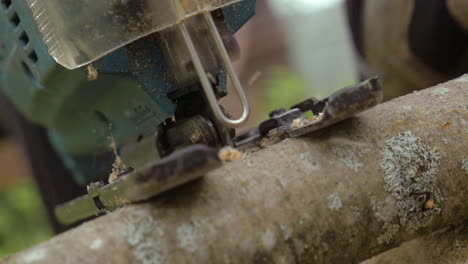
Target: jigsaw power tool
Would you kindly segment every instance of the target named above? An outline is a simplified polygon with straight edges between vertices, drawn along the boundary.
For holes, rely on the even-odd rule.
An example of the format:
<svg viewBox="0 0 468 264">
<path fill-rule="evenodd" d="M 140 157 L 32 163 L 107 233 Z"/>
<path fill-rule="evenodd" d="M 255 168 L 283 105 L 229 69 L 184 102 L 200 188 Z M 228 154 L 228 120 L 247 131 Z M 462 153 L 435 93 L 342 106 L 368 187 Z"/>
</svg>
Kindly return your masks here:
<svg viewBox="0 0 468 264">
<path fill-rule="evenodd" d="M 53 184 L 73 177 L 73 184 L 87 188 L 87 194 L 55 207 L 55 215 L 61 223 L 68 224 L 112 210 L 129 203 L 142 201 L 192 180 L 221 165 L 217 150 L 224 146 L 244 147 L 255 144 L 272 133 L 293 137 L 304 135 L 343 120 L 380 102 L 382 90 L 375 79 L 345 89 L 323 100 L 309 99 L 294 106 L 289 110 L 279 109 L 271 113 L 271 118 L 245 135 L 236 137 L 234 128 L 244 123 L 249 116 L 249 105 L 230 61 L 239 51 L 233 34 L 255 14 L 255 0 L 0 0 L 0 88 L 7 99 L 31 122 L 46 128 L 46 139 L 60 162 L 67 172 L 46 170 L 49 165 L 32 166 L 53 175 L 48 175 L 48 183 L 58 189 L 66 186 Z M 219 99 L 227 95 L 227 84 L 230 80 L 243 108 L 243 115 L 234 120 L 218 103 Z M 308 111 L 314 112 L 314 119 L 305 118 Z"/>
<path fill-rule="evenodd" d="M 6 96 L 27 119 L 46 128 L 49 141 L 78 184 L 84 186 L 92 182 L 106 181 L 111 170 L 116 178 L 125 172 L 143 167 L 189 145 L 201 144 L 215 148 L 231 144 L 235 127 L 242 124 L 249 115 L 248 103 L 230 60 L 239 50 L 233 35 L 255 13 L 255 0 L 93 0 L 0 0 L 0 87 Z M 239 119 L 232 119 L 217 102 L 227 94 L 227 82 L 230 78 L 245 111 Z M 207 155 L 207 149 L 197 149 L 185 155 Z"/>
</svg>

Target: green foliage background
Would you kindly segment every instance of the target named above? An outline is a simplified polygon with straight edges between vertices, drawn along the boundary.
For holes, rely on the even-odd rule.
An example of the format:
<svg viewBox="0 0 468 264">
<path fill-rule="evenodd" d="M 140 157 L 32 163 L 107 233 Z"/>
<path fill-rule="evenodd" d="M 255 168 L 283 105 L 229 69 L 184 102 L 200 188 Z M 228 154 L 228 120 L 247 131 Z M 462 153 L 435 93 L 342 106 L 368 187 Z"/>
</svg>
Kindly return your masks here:
<svg viewBox="0 0 468 264">
<path fill-rule="evenodd" d="M 269 112 L 282 107 L 286 109 L 293 105 L 310 97 L 308 86 L 304 80 L 295 72 L 287 67 L 281 66 L 276 66 L 271 68 L 270 73 L 271 78 L 265 82 L 264 107 L 264 118 L 267 118 Z"/>
<path fill-rule="evenodd" d="M 45 240 L 51 236 L 52 232 L 48 224 L 43 204 L 35 185 L 32 181 L 27 181 L 22 183 L 12 186 L 7 189 L 0 191 L 0 258 L 19 251 Z"/>
</svg>

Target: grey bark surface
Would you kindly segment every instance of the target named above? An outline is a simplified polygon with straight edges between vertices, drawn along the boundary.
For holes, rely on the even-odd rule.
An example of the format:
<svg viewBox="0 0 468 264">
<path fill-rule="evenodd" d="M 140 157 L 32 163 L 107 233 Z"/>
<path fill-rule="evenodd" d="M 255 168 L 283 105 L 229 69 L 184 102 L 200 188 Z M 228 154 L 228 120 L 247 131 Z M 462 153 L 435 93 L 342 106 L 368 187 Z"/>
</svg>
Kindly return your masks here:
<svg viewBox="0 0 468 264">
<path fill-rule="evenodd" d="M 393 100 L 330 128 L 301 138 L 289 139 L 247 155 L 241 160 L 229 163 L 200 180 L 159 197 L 150 202 L 126 207 L 87 223 L 30 249 L 4 259 L 2 263 L 256 263 L 356 263 L 398 246 L 404 242 L 433 232 L 449 225 L 458 225 L 468 218 L 468 144 L 468 74 L 456 80 Z"/>
</svg>

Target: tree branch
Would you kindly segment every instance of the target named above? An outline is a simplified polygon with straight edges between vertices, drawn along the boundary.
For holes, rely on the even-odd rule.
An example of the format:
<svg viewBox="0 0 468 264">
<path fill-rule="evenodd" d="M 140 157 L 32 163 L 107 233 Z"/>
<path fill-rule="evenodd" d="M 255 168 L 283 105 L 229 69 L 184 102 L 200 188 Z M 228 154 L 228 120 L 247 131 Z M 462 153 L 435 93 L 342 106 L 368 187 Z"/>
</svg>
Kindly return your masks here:
<svg viewBox="0 0 468 264">
<path fill-rule="evenodd" d="M 199 181 L 163 195 L 145 204 L 131 205 L 87 223 L 33 248 L 7 258 L 4 263 L 167 263 L 350 263 L 362 261 L 399 245 L 404 242 L 450 225 L 462 223 L 468 216 L 467 190 L 468 140 L 467 125 L 468 75 L 459 79 L 385 103 L 352 119 L 303 138 L 288 139 L 247 156 L 239 161 L 230 163 Z"/>
</svg>

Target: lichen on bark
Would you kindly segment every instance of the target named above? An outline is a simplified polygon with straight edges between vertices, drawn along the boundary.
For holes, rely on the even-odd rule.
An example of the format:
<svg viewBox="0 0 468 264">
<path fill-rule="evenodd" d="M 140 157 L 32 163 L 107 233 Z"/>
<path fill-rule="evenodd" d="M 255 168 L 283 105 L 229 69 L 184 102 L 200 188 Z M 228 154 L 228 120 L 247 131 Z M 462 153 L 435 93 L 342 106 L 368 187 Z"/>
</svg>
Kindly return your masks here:
<svg viewBox="0 0 468 264">
<path fill-rule="evenodd" d="M 425 226 L 431 221 L 433 216 L 440 213 L 443 198 L 437 185 L 440 162 L 440 154 L 430 146 L 423 143 L 421 139 L 413 134 L 411 131 L 406 131 L 387 140 L 383 151 L 380 166 L 384 173 L 385 186 L 385 190 L 391 193 L 395 199 L 398 210 L 399 224 L 409 229 L 417 229 Z M 429 200 L 435 201 L 433 208 L 429 209 L 425 208 L 425 203 Z"/>
</svg>

